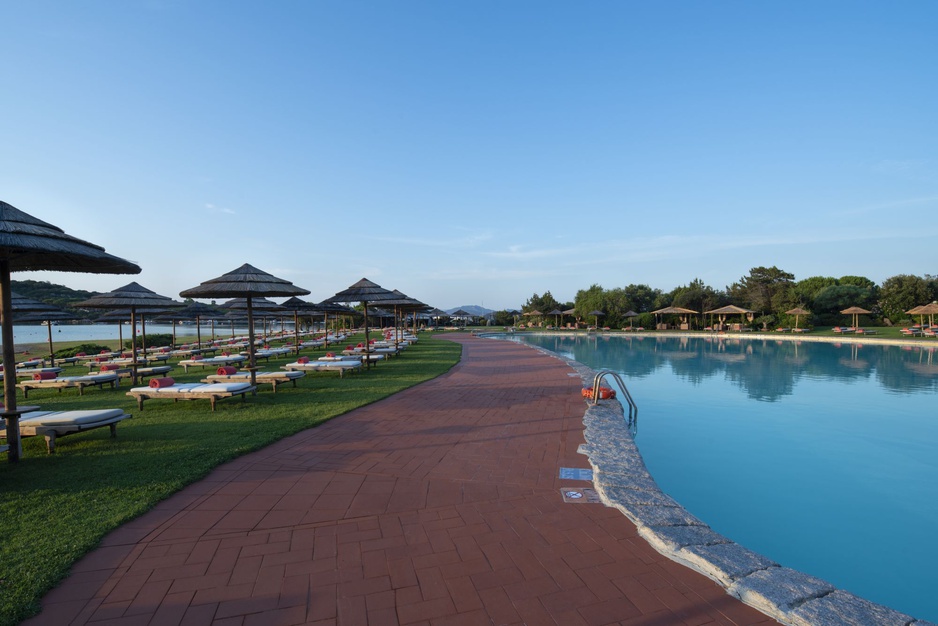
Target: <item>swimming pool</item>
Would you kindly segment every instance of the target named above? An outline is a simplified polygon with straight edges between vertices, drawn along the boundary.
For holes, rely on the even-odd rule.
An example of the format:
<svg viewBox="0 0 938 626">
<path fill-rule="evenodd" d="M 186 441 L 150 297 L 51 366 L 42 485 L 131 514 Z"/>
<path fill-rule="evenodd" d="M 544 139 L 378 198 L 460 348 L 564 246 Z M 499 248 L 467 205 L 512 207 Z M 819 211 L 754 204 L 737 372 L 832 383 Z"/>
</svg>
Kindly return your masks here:
<svg viewBox="0 0 938 626">
<path fill-rule="evenodd" d="M 938 620 L 934 567 L 938 554 L 933 535 L 938 506 L 938 346 L 908 346 L 710 337 L 520 334 L 511 338 L 551 350 L 596 369 L 609 368 L 621 374 L 641 410 L 636 439 L 647 467 L 662 489 L 719 533 L 782 564 L 819 577 L 856 594 L 923 619 Z"/>
</svg>

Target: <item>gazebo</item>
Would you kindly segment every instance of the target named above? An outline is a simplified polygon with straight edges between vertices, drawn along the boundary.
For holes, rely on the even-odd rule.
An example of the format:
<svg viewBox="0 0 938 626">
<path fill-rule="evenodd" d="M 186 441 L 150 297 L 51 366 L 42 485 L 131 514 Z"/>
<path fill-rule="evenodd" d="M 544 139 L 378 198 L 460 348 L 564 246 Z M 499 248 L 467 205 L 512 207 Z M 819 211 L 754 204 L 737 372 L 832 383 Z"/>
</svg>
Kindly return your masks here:
<svg viewBox="0 0 938 626">
<path fill-rule="evenodd" d="M 742 329 L 743 321 L 744 316 L 750 319 L 754 312 L 751 310 L 736 306 L 737 305 L 728 305 L 714 310 L 706 311 L 704 313 L 712 316 L 714 315 L 718 316 L 721 328 L 721 329 L 728 315 L 740 314 L 740 321 L 739 328 Z"/>
<path fill-rule="evenodd" d="M 669 306 L 652 312 L 656 317 L 660 315 L 679 315 L 681 319 L 681 330 L 689 330 L 689 324 L 687 321 L 687 316 L 699 313 L 696 311 L 680 307 Z M 667 330 L 668 325 L 665 323 L 658 322 L 656 325 L 658 330 Z"/>
</svg>

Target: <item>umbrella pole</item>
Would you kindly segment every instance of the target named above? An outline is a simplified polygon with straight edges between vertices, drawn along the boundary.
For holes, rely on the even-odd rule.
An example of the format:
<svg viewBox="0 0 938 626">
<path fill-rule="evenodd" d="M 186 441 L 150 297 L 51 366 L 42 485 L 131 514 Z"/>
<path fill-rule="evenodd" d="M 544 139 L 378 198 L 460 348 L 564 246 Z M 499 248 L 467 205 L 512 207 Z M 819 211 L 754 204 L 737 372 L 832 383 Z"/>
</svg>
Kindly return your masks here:
<svg viewBox="0 0 938 626">
<path fill-rule="evenodd" d="M 298 312 L 294 309 L 294 338 L 295 352 L 298 357 L 300 353 L 299 328 Z"/>
<path fill-rule="evenodd" d="M 132 328 L 131 351 L 131 357 L 132 383 L 135 387 L 137 383 L 137 364 L 136 341 L 136 327 L 135 306 L 131 306 L 131 324 Z"/>
<path fill-rule="evenodd" d="M 200 350 L 201 348 L 201 331 L 200 333 L 201 325 L 201 321 L 199 316 L 196 316 L 197 332 L 197 345 Z"/>
<path fill-rule="evenodd" d="M 4 391 L 4 407 L 2 411 L 6 420 L 6 434 L 8 447 L 8 462 L 17 463 L 21 454 L 20 434 L 16 404 L 16 392 L 15 355 L 13 333 L 13 326 L 9 261 L 5 259 L 0 259 L 0 321 L 2 325 L 2 354 L 4 373 L 3 385 Z"/>
<path fill-rule="evenodd" d="M 369 333 L 368 322 L 367 301 L 363 301 L 364 315 L 365 346 L 366 369 L 370 368 L 371 363 L 369 345 Z"/>
<path fill-rule="evenodd" d="M 51 332 L 52 325 L 51 320 L 46 320 L 47 327 L 48 331 L 48 338 L 50 357 L 50 368 L 55 366 L 53 345 L 52 338 L 52 330 Z"/>
<path fill-rule="evenodd" d="M 248 322 L 249 358 L 249 367 L 251 383 L 252 386 L 256 385 L 255 349 L 254 342 L 254 326 L 252 306 L 252 297 L 247 295 L 246 300 Z"/>
</svg>

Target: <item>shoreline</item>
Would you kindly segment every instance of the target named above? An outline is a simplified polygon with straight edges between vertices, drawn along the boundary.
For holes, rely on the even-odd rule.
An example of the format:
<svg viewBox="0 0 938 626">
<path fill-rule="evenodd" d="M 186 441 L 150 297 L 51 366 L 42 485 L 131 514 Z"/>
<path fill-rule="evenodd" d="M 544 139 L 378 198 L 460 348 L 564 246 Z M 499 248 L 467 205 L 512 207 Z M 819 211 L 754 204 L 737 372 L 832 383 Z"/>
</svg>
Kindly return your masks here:
<svg viewBox="0 0 938 626">
<path fill-rule="evenodd" d="M 639 534 L 659 553 L 715 581 L 730 595 L 781 623 L 796 626 L 830 626 L 880 624 L 911 626 L 933 626 L 932 622 L 921 620 L 835 587 L 827 581 L 781 565 L 717 533 L 660 489 L 645 465 L 622 405 L 617 399 L 593 404 L 588 403 L 583 418 L 585 443 L 579 451 L 588 458 L 593 470 L 593 485 L 605 505 L 619 510 L 635 524 Z M 528 346 L 565 362 L 579 375 L 585 388 L 591 386 L 596 371 L 580 362 L 542 347 Z M 641 335 L 676 337 L 701 337 L 694 333 L 666 333 L 651 331 Z M 773 335 L 752 333 L 739 338 L 762 340 L 784 338 Z M 887 345 L 920 345 L 916 342 L 888 339 L 877 342 Z M 812 341 L 837 343 L 842 338 L 815 336 Z M 783 339 L 800 340 L 805 338 L 789 336 Z"/>
</svg>

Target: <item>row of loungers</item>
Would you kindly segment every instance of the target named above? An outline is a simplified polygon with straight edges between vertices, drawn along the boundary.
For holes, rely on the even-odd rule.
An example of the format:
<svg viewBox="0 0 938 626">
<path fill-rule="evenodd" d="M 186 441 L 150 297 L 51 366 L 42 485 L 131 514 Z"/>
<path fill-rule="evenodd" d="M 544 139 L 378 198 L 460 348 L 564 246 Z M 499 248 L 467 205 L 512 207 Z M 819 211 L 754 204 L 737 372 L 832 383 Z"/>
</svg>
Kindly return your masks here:
<svg viewBox="0 0 938 626">
<path fill-rule="evenodd" d="M 141 412 L 146 400 L 158 399 L 187 400 L 208 400 L 214 413 L 218 400 L 240 396 L 244 401 L 248 393 L 256 395 L 257 387 L 250 384 L 250 372 L 236 370 L 230 365 L 243 362 L 247 357 L 236 355 L 191 360 L 183 366 L 187 372 L 189 366 L 209 367 L 221 365 L 215 374 L 211 374 L 198 383 L 176 383 L 170 378 L 153 378 L 149 386 L 132 388 L 125 394 L 135 399 Z M 44 436 L 49 454 L 55 452 L 56 440 L 67 435 L 105 427 L 109 428 L 112 437 L 116 437 L 117 423 L 132 416 L 121 409 L 95 409 L 97 410 L 35 411 L 24 413 L 18 420 L 21 437 Z M 81 395 L 86 387 L 110 384 L 115 389 L 119 384 L 120 378 L 132 376 L 132 368 L 113 369 L 82 376 L 57 377 L 62 368 L 40 368 L 37 363 L 37 368 L 27 371 L 34 379 L 17 384 L 27 397 L 29 390 L 45 388 L 61 389 L 78 388 Z M 274 392 L 279 384 L 292 383 L 296 387 L 296 381 L 308 371 L 338 371 L 341 375 L 348 370 L 359 370 L 363 363 L 356 357 L 310 363 L 306 360 L 285 366 L 283 372 L 255 372 L 256 383 L 271 384 Z M 137 367 L 137 377 L 153 376 L 170 372 L 171 366 Z M 290 353 L 288 349 L 269 350 L 267 357 Z M 0 418 L 0 433 L 5 429 L 5 422 Z M 0 453 L 8 450 L 9 446 L 0 444 Z"/>
</svg>

